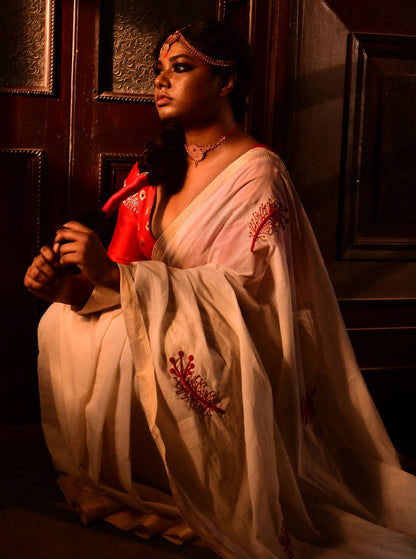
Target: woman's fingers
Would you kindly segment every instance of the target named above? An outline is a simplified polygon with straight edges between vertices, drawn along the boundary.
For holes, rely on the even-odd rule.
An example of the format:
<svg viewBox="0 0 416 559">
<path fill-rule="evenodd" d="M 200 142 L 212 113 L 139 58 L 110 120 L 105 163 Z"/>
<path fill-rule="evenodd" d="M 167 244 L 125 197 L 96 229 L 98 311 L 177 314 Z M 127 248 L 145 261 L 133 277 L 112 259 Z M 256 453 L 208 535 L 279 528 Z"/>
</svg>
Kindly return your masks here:
<svg viewBox="0 0 416 559">
<path fill-rule="evenodd" d="M 51 267 L 55 267 L 58 266 L 59 262 L 59 257 L 56 251 L 54 251 L 52 247 L 47 246 L 43 246 L 40 250 L 40 256 L 42 256 L 46 263 L 48 263 Z"/>
<path fill-rule="evenodd" d="M 36 257 L 33 262 L 33 263 L 29 268 L 26 275 L 32 280 L 38 284 L 51 286 L 54 282 L 56 273 L 55 269 L 48 264 Z"/>
<path fill-rule="evenodd" d="M 63 224 L 62 228 L 65 230 L 69 230 L 76 231 L 84 233 L 91 233 L 92 229 L 81 223 L 76 221 L 71 221 L 64 224 Z"/>
<path fill-rule="evenodd" d="M 24 280 L 24 285 L 31 291 L 53 286 L 55 282 L 57 271 L 57 267 L 59 267 L 59 259 L 58 255 L 54 253 L 51 247 L 45 246 L 40 249 L 40 254 L 36 256 L 27 271 Z"/>
<path fill-rule="evenodd" d="M 55 243 L 61 244 L 63 242 L 72 242 L 78 240 L 84 236 L 90 236 L 95 234 L 93 230 L 82 224 L 75 221 L 71 221 L 64 224 L 61 228 L 57 230 L 55 238 Z"/>
<path fill-rule="evenodd" d="M 24 278 L 24 286 L 34 295 L 49 302 L 53 302 L 57 301 L 70 303 L 72 290 L 72 278 L 68 271 L 60 265 L 60 255 L 54 251 L 51 247 L 45 246 L 40 249 L 40 253 L 34 259 L 32 263 L 29 267 Z"/>
<path fill-rule="evenodd" d="M 85 257 L 96 236 L 95 232 L 82 224 L 74 221 L 66 223 L 57 231 L 53 248 L 59 255 L 61 265 L 67 265 L 72 264 L 83 265 Z"/>
<path fill-rule="evenodd" d="M 96 285 L 116 285 L 118 288 L 118 268 L 109 257 L 105 248 L 96 232 L 84 225 L 78 222 L 70 221 L 57 231 L 55 239 L 54 250 L 58 253 L 60 258 L 59 262 L 61 266 L 75 265 L 83 272 L 90 282 Z"/>
<path fill-rule="evenodd" d="M 28 290 L 33 292 L 37 291 L 41 291 L 47 288 L 51 288 L 54 284 L 55 278 L 47 275 L 41 271 L 36 266 L 32 264 L 27 271 L 24 280 L 24 285 Z"/>
</svg>

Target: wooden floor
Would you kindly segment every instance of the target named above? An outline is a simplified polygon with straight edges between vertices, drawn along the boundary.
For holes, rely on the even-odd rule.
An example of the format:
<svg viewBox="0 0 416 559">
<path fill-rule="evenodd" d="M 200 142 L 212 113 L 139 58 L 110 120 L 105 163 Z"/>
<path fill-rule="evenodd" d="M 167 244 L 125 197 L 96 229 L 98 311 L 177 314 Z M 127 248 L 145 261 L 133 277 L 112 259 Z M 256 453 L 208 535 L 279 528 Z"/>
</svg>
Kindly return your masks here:
<svg viewBox="0 0 416 559">
<path fill-rule="evenodd" d="M 100 559 L 218 559 L 217 555 L 208 549 L 195 545 L 177 546 L 159 538 L 143 540 L 129 533 L 124 532 L 104 522 L 86 527 L 66 504 L 55 481 L 56 477 L 38 424 L 22 425 L 0 426 L 0 441 L 1 455 L 0 464 L 0 559 L 92 559 L 96 557 Z"/>
<path fill-rule="evenodd" d="M 123 532 L 104 522 L 94 524 L 87 527 L 83 525 L 76 514 L 67 506 L 55 481 L 56 476 L 50 461 L 43 439 L 39 424 L 0 426 L 0 446 L 1 450 L 0 473 L 0 559 L 95 559 L 192 559 L 218 559 L 217 555 L 208 549 L 196 545 L 176 546 L 160 538 L 143 540 L 130 533 Z M 409 472 L 416 473 L 416 459 L 408 459 L 406 465 Z"/>
</svg>

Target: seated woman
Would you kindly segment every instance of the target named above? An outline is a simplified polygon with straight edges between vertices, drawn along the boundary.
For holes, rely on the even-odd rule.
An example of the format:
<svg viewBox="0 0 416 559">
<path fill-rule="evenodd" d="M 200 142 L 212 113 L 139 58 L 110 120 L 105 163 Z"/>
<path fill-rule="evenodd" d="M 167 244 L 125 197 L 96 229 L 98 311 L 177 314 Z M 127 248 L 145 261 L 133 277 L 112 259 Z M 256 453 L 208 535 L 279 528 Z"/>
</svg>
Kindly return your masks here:
<svg viewBox="0 0 416 559">
<path fill-rule="evenodd" d="M 168 37 L 158 53 L 155 93 L 156 108 L 164 126 L 160 140 L 150 145 L 118 195 L 126 198 L 120 206 L 117 227 L 107 254 L 95 232 L 73 220 L 58 231 L 53 248 L 43 247 L 28 270 L 24 285 L 37 296 L 52 302 L 39 327 L 39 379 L 44 433 L 65 495 L 86 522 L 101 518 L 142 535 L 160 534 L 176 542 L 202 538 L 223 558 L 255 559 L 308 557 L 388 559 L 416 557 L 416 481 L 403 470 L 369 395 L 357 365 L 315 238 L 281 159 L 238 127 L 243 119 L 249 74 L 247 46 L 225 25 L 216 23 L 186 27 Z M 79 266 L 83 274 L 70 275 L 69 264 Z"/>
</svg>

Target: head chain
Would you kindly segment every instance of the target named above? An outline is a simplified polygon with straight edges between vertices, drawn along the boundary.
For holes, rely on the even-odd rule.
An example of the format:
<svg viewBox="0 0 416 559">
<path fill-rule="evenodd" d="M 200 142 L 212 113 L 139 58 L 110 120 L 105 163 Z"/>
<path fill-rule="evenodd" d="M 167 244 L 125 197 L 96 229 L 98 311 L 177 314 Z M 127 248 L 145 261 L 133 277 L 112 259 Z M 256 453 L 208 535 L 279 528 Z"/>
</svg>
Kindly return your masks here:
<svg viewBox="0 0 416 559">
<path fill-rule="evenodd" d="M 215 66 L 224 67 L 230 67 L 236 65 L 238 61 L 230 61 L 215 59 L 201 52 L 189 43 L 185 37 L 182 34 L 180 30 L 177 30 L 168 37 L 164 43 L 160 51 L 160 56 L 167 57 L 169 51 L 172 45 L 176 42 L 180 42 L 195 56 L 208 64 Z"/>
</svg>

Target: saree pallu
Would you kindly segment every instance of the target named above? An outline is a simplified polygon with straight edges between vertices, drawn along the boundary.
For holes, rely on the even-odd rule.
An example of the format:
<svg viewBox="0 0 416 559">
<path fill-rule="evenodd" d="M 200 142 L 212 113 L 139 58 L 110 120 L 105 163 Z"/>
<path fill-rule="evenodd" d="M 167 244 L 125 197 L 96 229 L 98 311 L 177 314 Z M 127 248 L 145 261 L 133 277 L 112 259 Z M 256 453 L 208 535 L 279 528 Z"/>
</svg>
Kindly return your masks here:
<svg viewBox="0 0 416 559">
<path fill-rule="evenodd" d="M 79 313 L 64 305 L 53 304 L 43 317 L 39 331 L 39 378 L 44 434 L 57 470 L 65 474 L 60 484 L 85 521 L 104 518 L 141 535 L 160 533 L 175 542 L 200 537 L 223 558 L 253 559 L 292 558 L 409 559 L 416 556 L 416 478 L 402 471 L 396 454 L 360 374 L 325 267 L 309 223 L 280 158 L 263 148 L 252 149 L 229 166 L 188 206 L 156 242 L 151 260 L 121 266 L 120 293 L 98 287 Z"/>
</svg>

